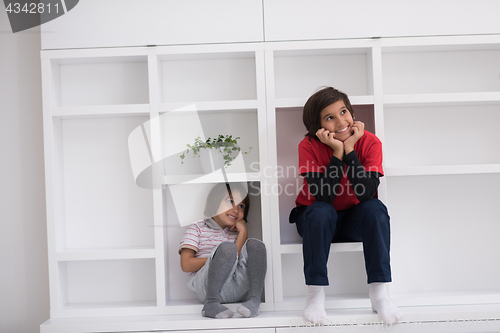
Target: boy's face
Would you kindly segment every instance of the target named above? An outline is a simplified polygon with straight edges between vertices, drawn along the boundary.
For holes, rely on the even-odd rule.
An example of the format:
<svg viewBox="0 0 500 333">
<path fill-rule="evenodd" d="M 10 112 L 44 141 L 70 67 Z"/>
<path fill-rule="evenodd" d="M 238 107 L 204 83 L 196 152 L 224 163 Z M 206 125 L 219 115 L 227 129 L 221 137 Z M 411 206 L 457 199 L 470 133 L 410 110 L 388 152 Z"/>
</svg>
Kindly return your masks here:
<svg viewBox="0 0 500 333">
<path fill-rule="evenodd" d="M 321 127 L 329 131 L 335 133 L 335 139 L 342 141 L 344 141 L 352 135 L 352 128 L 354 120 L 349 111 L 345 105 L 344 101 L 340 100 L 328 106 L 321 111 L 320 116 L 321 123 Z"/>
<path fill-rule="evenodd" d="M 233 192 L 233 200 L 227 195 L 222 201 L 217 211 L 217 215 L 213 217 L 214 221 L 215 221 L 223 228 L 229 227 L 235 225 L 237 221 L 244 219 L 244 213 L 245 205 L 242 201 L 241 194 L 238 192 Z"/>
</svg>

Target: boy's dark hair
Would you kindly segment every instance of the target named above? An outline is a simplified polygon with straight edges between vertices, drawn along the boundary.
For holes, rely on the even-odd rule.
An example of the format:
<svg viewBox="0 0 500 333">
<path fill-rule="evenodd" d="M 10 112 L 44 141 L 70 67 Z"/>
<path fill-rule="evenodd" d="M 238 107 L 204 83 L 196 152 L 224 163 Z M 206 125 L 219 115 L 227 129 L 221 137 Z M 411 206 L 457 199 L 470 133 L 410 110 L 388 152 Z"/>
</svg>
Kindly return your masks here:
<svg viewBox="0 0 500 333">
<path fill-rule="evenodd" d="M 245 186 L 241 183 L 218 183 L 211 189 L 207 197 L 207 199 L 204 213 L 206 217 L 212 217 L 216 216 L 219 207 L 223 199 L 228 195 L 232 200 L 233 198 L 232 192 L 238 192 L 243 197 L 242 202 L 245 206 L 244 211 L 244 216 L 243 218 L 246 222 L 249 209 L 250 203 L 248 192 L 248 186 Z M 239 202 L 238 202 L 233 203 L 238 206 Z"/>
<path fill-rule="evenodd" d="M 332 87 L 325 87 L 315 93 L 311 96 L 309 98 L 305 104 L 303 110 L 303 122 L 308 132 L 306 135 L 317 140 L 316 132 L 321 128 L 320 114 L 323 109 L 336 102 L 342 100 L 353 117 L 354 117 L 353 109 L 348 97 L 346 94 Z"/>
</svg>

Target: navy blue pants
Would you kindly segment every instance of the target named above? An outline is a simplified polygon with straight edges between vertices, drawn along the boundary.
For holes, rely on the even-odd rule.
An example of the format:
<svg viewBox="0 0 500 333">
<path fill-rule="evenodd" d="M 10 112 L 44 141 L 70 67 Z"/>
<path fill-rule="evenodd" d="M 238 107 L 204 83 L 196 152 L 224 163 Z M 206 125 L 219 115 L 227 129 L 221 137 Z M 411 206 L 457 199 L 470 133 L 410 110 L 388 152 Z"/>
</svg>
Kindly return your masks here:
<svg viewBox="0 0 500 333">
<path fill-rule="evenodd" d="M 295 208 L 290 215 L 290 222 L 295 222 L 298 232 L 303 239 L 303 249 L 304 273 L 307 285 L 329 285 L 327 271 L 327 264 L 331 242 L 362 242 L 368 283 L 379 282 L 391 282 L 390 253 L 390 219 L 385 205 L 377 199 L 371 199 L 360 203 L 354 207 L 346 210 L 336 211 L 331 204 L 323 202 L 316 202 L 306 208 L 304 206 Z"/>
</svg>

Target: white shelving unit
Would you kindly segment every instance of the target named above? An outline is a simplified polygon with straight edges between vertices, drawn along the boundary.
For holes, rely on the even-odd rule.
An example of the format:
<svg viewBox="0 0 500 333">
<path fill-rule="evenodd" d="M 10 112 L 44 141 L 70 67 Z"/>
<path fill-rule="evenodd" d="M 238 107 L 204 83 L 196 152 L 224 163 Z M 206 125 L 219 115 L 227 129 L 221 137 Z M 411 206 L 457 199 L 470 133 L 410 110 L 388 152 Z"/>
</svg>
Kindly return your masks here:
<svg viewBox="0 0 500 333">
<path fill-rule="evenodd" d="M 348 93 L 353 104 L 373 104 L 375 112 L 375 131 L 384 144 L 385 176 L 379 190 L 379 197 L 387 204 L 392 218 L 393 297 L 400 306 L 450 304 L 499 303 L 500 290 L 496 284 L 500 271 L 479 259 L 489 252 L 483 247 L 493 243 L 480 238 L 479 232 L 496 233 L 498 227 L 493 223 L 495 191 L 499 178 L 498 132 L 496 128 L 500 120 L 500 64 L 498 36 L 462 37 L 392 39 L 356 41 L 329 41 L 269 43 L 267 54 L 269 137 L 277 137 L 274 165 L 281 176 L 275 180 L 275 186 L 294 192 L 302 185 L 302 178 L 290 173 L 288 167 L 297 163 L 296 147 L 306 132 L 302 124 L 302 107 L 309 95 L 322 86 L 332 85 Z M 273 224 L 273 235 L 280 235 L 280 240 L 273 243 L 273 259 L 276 309 L 299 310 L 304 306 L 305 289 L 303 279 L 294 278 L 295 284 L 285 283 L 287 277 L 300 275 L 301 269 L 291 270 L 291 258 L 301 263 L 300 239 L 293 225 L 288 224 L 288 213 L 294 205 L 295 194 L 282 193 L 272 199 L 272 220 L 279 220 L 281 225 Z M 339 291 L 334 287 L 327 288 L 327 309 L 366 306 L 365 281 L 358 280 L 357 293 L 349 292 L 348 285 Z M 337 244 L 343 247 L 332 247 L 332 259 L 338 262 L 329 266 L 330 277 L 346 276 L 349 265 L 362 266 L 362 256 L 347 251 L 363 251 L 359 244 Z M 462 262 L 470 269 L 466 275 L 457 269 L 449 269 L 446 260 Z M 491 278 L 482 278 L 483 282 L 476 285 L 477 275 L 482 271 Z M 417 269 L 410 269 L 412 259 L 418 260 Z M 299 299 L 295 302 L 297 290 L 301 290 Z M 457 257 L 449 257 L 453 251 L 457 251 Z M 342 280 L 330 284 L 342 285 Z M 365 274 L 354 270 L 353 274 Z M 470 230 L 476 226 L 481 230 Z"/>
<path fill-rule="evenodd" d="M 500 272 L 495 265 L 486 265 L 487 260 L 497 260 L 496 255 L 485 250 L 491 242 L 490 235 L 499 231 L 495 222 L 494 202 L 496 195 L 493 188 L 499 184 L 500 158 L 496 144 L 499 139 L 496 128 L 500 120 L 500 65 L 498 61 L 500 47 L 495 36 L 476 38 L 474 42 L 463 39 L 445 39 L 441 45 L 433 43 L 408 47 L 388 47 L 383 49 L 382 64 L 384 75 L 384 103 L 386 156 L 388 197 L 393 219 L 401 222 L 393 224 L 393 247 L 393 261 L 395 280 L 390 291 L 401 305 L 411 305 L 498 303 L 500 299 L 500 290 L 494 280 L 498 280 Z M 409 258 L 417 260 L 413 269 L 401 269 L 401 262 L 407 262 Z M 425 238 L 425 247 L 417 246 L 416 241 Z M 467 269 L 459 271 L 456 262 Z M 397 79 L 396 73 L 406 79 Z M 425 267 L 421 271 L 415 267 Z"/>
<path fill-rule="evenodd" d="M 424 320 L 417 307 L 433 308 L 429 321 L 445 315 L 432 306 L 498 307 L 500 300 L 497 235 L 500 231 L 495 208 L 500 177 L 499 131 L 500 110 L 500 35 L 306 41 L 42 51 L 49 258 L 51 301 L 51 322 L 42 326 L 42 332 L 62 332 L 60 319 L 70 319 L 83 330 L 124 331 L 123 321 L 110 322 L 116 316 L 145 316 L 128 326 L 135 330 L 201 329 L 200 306 L 186 286 L 186 275 L 179 269 L 178 243 L 185 229 L 181 216 L 185 210 L 197 211 L 212 184 L 223 181 L 222 175 L 204 175 L 196 159 L 182 166 L 175 147 L 192 139 L 173 118 L 162 118 L 159 135 L 180 132 L 174 146 L 153 147 L 167 154 L 161 187 L 149 190 L 138 187 L 130 170 L 127 139 L 132 130 L 143 123 L 189 105 L 195 105 L 205 135 L 230 134 L 241 136 L 241 148 L 253 147 L 245 159 L 245 170 L 227 169 L 228 180 L 248 182 L 251 195 L 250 236 L 261 238 L 268 248 L 268 271 L 261 317 L 243 321 L 230 320 L 216 327 L 211 324 L 206 329 L 252 328 L 260 332 L 274 332 L 275 326 L 287 331 L 285 320 L 299 320 L 306 299 L 302 268 L 301 239 L 287 217 L 302 183 L 297 171 L 297 145 L 305 135 L 301 112 L 306 99 L 320 87 L 332 85 L 348 93 L 355 108 L 373 109 L 372 124 L 384 147 L 384 171 L 378 197 L 387 204 L 391 217 L 393 282 L 391 286 L 392 299 L 406 311 L 406 320 Z M 332 244 L 329 267 L 331 285 L 326 289 L 328 314 L 358 308 L 365 320 L 378 321 L 370 311 L 361 243 Z M 493 315 L 482 310 L 461 311 L 465 319 Z M 173 316 L 148 325 L 147 315 Z M 192 193 L 182 206 L 176 203 L 177 193 Z M 82 324 L 86 317 L 103 317 L 91 325 Z"/>
<path fill-rule="evenodd" d="M 175 209 L 187 208 L 174 205 L 171 186 L 188 189 L 193 192 L 186 201 L 202 209 L 208 189 L 224 179 L 213 174 L 204 175 L 197 158 L 182 166 L 179 154 L 165 161 L 163 185 L 155 189 L 140 188 L 136 183 L 131 170 L 127 139 L 133 129 L 159 116 L 163 138 L 175 140 L 186 139 L 182 147 L 193 142 L 196 135 L 182 139 L 169 134 L 178 132 L 184 118 L 160 117 L 170 111 L 194 104 L 197 108 L 199 121 L 205 137 L 221 134 L 230 134 L 241 137 L 240 143 L 243 149 L 253 147 L 245 159 L 247 173 L 228 168 L 228 180 L 249 182 L 249 190 L 253 194 L 249 228 L 250 235 L 262 239 L 270 246 L 269 223 L 261 224 L 269 209 L 259 192 L 261 181 L 259 170 L 261 161 L 266 161 L 265 130 L 265 99 L 263 51 L 252 45 L 219 45 L 206 47 L 202 46 L 51 51 L 42 51 L 44 90 L 44 118 L 46 151 L 47 201 L 50 249 L 51 299 L 51 318 L 60 318 L 140 314 L 199 313 L 201 306 L 185 285 L 186 275 L 179 268 L 178 244 L 185 228 L 180 226 Z M 272 309 L 272 274 L 269 273 L 263 309 Z M 165 152 L 169 153 L 169 142 L 163 142 Z M 159 149 L 152 140 L 151 149 Z"/>
</svg>

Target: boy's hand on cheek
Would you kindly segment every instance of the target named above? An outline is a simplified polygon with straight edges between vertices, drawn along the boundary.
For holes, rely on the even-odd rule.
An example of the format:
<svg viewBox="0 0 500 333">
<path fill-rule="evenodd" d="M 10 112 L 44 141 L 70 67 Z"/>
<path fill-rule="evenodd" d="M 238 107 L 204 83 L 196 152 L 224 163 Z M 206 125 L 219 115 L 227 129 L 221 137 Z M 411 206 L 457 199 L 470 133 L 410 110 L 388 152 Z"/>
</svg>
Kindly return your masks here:
<svg viewBox="0 0 500 333">
<path fill-rule="evenodd" d="M 316 135 L 321 142 L 329 146 L 329 147 L 333 149 L 333 155 L 337 157 L 337 158 L 341 160 L 343 156 L 344 150 L 344 143 L 341 141 L 336 139 L 335 137 L 335 133 L 329 131 L 324 128 L 320 128 L 316 133 Z"/>
<path fill-rule="evenodd" d="M 237 221 L 236 222 L 234 225 L 230 227 L 230 230 L 235 231 L 242 232 L 247 230 L 247 228 L 245 220 L 242 219 Z"/>
<path fill-rule="evenodd" d="M 354 146 L 357 141 L 364 135 L 364 131 L 365 125 L 363 122 L 359 121 L 355 121 L 351 129 L 352 129 L 352 135 L 344 141 L 344 147 L 346 156 L 348 154 L 354 150 Z"/>
</svg>

